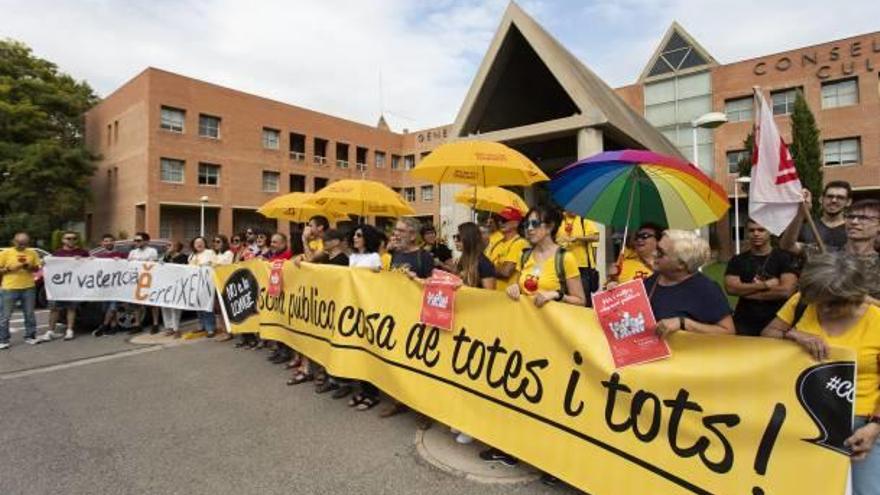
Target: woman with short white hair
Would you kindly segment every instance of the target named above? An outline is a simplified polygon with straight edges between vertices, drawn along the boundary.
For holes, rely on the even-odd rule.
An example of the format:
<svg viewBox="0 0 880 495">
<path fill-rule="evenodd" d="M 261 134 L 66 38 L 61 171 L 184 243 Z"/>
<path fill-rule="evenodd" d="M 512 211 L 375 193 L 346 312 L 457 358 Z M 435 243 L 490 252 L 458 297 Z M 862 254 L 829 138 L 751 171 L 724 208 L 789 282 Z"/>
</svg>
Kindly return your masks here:
<svg viewBox="0 0 880 495">
<path fill-rule="evenodd" d="M 722 290 L 715 282 L 699 272 L 699 268 L 709 260 L 710 252 L 708 243 L 692 231 L 682 230 L 666 230 L 659 241 L 654 266 L 655 273 L 645 281 L 645 287 L 648 293 L 654 315 L 658 323 L 657 333 L 663 337 L 680 330 L 708 334 L 735 334 L 730 307 Z"/>
<path fill-rule="evenodd" d="M 880 434 L 880 342 L 880 308 L 868 303 L 869 279 L 858 259 L 850 255 L 841 253 L 831 253 L 812 256 L 803 271 L 800 281 L 800 292 L 792 296 L 763 331 L 762 336 L 789 340 L 796 343 L 817 360 L 828 359 L 829 346 L 843 347 L 855 350 L 857 357 L 854 433 L 845 442 L 852 450 L 852 482 L 854 495 L 875 495 L 880 493 L 880 451 L 875 444 Z"/>
</svg>

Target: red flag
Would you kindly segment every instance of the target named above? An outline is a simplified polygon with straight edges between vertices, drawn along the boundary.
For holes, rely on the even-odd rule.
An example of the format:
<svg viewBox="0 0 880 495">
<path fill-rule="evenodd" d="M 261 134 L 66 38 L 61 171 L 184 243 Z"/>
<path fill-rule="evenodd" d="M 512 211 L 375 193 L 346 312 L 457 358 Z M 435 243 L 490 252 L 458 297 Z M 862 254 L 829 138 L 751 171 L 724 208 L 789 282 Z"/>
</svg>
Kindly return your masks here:
<svg viewBox="0 0 880 495">
<path fill-rule="evenodd" d="M 779 236 L 788 226 L 794 218 L 803 200 L 801 184 L 790 152 L 781 136 L 774 120 L 772 111 L 761 92 L 755 89 L 755 118 L 754 147 L 752 159 L 751 180 L 749 191 L 749 216 L 774 234 Z"/>
</svg>

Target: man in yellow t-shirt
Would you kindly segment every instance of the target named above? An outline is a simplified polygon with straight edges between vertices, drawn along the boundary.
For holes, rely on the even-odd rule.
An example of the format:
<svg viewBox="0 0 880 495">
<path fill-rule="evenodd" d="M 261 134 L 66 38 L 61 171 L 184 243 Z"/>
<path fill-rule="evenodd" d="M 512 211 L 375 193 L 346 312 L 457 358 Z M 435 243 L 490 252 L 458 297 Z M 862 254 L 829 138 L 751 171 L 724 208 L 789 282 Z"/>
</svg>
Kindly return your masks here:
<svg viewBox="0 0 880 495">
<path fill-rule="evenodd" d="M 593 248 L 599 240 L 598 228 L 594 222 L 584 219 L 567 211 L 563 215 L 562 222 L 557 232 L 555 242 L 573 254 L 580 268 L 596 267 L 595 256 Z"/>
<path fill-rule="evenodd" d="M 502 220 L 499 226 L 502 237 L 488 247 L 486 255 L 495 267 L 496 275 L 496 291 L 506 292 L 507 287 L 517 281 L 517 264 L 520 260 L 523 250 L 528 247 L 528 242 L 519 235 L 517 230 L 519 223 L 523 217 L 523 213 L 513 208 L 507 208 L 497 215 Z"/>
<path fill-rule="evenodd" d="M 304 251 L 304 260 L 310 261 L 323 252 L 324 248 L 323 242 L 323 238 L 325 231 L 329 230 L 329 222 L 326 217 L 318 215 L 311 218 L 302 235 L 302 239 Z"/>
<path fill-rule="evenodd" d="M 484 227 L 488 230 L 488 234 L 484 254 L 488 257 L 490 257 L 490 253 L 493 246 L 504 239 L 504 235 L 497 226 L 504 221 L 498 215 L 492 214 L 487 220 Z"/>
<path fill-rule="evenodd" d="M 39 343 L 36 337 L 36 321 L 34 309 L 36 298 L 36 290 L 33 273 L 39 270 L 42 264 L 38 254 L 34 250 L 27 247 L 30 241 L 28 234 L 22 232 L 15 235 L 13 247 L 0 251 L 0 276 L 2 276 L 2 307 L 0 307 L 0 350 L 9 348 L 10 333 L 9 328 L 10 319 L 16 303 L 20 301 L 25 322 L 25 342 L 33 345 Z"/>
</svg>

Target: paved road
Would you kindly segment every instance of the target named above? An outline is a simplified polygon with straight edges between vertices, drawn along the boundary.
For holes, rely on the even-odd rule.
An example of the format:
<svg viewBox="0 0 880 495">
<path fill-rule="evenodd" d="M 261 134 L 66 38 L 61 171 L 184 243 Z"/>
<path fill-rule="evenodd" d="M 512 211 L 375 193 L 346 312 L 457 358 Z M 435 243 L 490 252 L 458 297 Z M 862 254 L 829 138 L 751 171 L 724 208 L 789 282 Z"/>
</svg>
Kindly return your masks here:
<svg viewBox="0 0 880 495">
<path fill-rule="evenodd" d="M 537 482 L 524 485 L 483 485 L 457 478 L 424 464 L 414 448 L 415 424 L 411 414 L 382 421 L 374 412 L 356 413 L 339 401 L 315 394 L 310 386 L 286 387 L 283 370 L 267 363 L 261 351 L 234 350 L 230 344 L 202 341 L 163 346 L 136 346 L 120 335 L 97 339 L 84 335 L 71 342 L 57 341 L 37 346 L 22 345 L 20 332 L 13 337 L 13 349 L 0 352 L 0 488 L 3 495 L 76 494 L 350 494 L 504 494 L 573 493 L 570 489 L 546 487 Z"/>
</svg>

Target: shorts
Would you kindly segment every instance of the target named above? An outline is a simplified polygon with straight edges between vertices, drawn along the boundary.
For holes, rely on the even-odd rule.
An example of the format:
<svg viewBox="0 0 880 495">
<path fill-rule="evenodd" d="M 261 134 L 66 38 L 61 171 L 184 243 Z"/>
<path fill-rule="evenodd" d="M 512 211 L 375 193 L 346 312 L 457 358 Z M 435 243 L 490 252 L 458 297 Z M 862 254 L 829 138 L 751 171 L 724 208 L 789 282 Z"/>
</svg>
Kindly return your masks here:
<svg viewBox="0 0 880 495">
<path fill-rule="evenodd" d="M 48 301 L 48 308 L 51 310 L 66 310 L 71 309 L 75 310 L 79 307 L 80 303 L 79 301 Z"/>
</svg>

